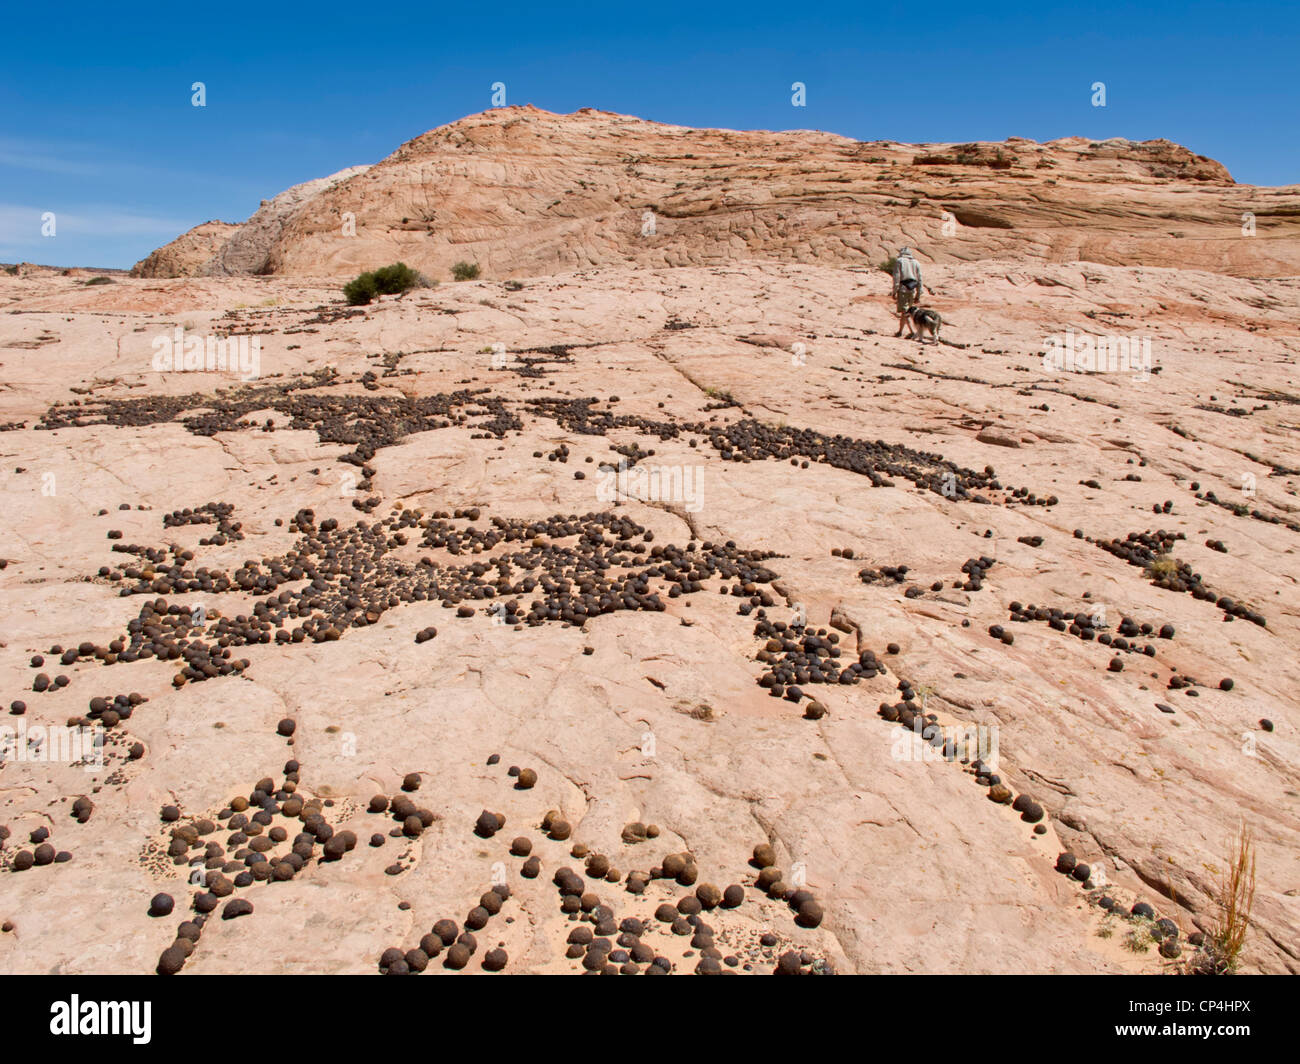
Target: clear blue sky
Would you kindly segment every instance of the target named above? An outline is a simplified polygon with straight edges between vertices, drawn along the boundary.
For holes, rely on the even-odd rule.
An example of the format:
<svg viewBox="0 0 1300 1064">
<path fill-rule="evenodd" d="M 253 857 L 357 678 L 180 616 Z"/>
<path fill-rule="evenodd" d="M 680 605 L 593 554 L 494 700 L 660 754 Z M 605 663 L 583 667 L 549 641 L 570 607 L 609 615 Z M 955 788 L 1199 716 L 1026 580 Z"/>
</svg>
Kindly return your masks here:
<svg viewBox="0 0 1300 1064">
<path fill-rule="evenodd" d="M 505 82 L 508 102 L 565 112 L 589 106 L 685 125 L 773 129 L 818 128 L 865 140 L 936 141 L 998 140 L 1014 134 L 1040 140 L 1063 136 L 1168 138 L 1224 162 L 1238 181 L 1259 184 L 1300 183 L 1300 4 L 1289 2 L 1077 3 L 1054 10 L 1041 4 L 753 2 L 733 5 L 621 4 L 405 3 L 81 3 L 8 4 L 0 26 L 0 260 L 125 267 L 194 224 L 213 218 L 241 222 L 266 199 L 292 184 L 381 158 L 418 133 L 490 106 L 491 83 Z M 191 107 L 191 85 L 206 83 L 207 107 Z M 1090 105 L 1094 81 L 1106 83 L 1107 107 Z M 56 212 L 56 236 L 41 237 L 43 211 Z M 807 107 L 790 105 L 795 80 L 807 85 Z"/>
</svg>

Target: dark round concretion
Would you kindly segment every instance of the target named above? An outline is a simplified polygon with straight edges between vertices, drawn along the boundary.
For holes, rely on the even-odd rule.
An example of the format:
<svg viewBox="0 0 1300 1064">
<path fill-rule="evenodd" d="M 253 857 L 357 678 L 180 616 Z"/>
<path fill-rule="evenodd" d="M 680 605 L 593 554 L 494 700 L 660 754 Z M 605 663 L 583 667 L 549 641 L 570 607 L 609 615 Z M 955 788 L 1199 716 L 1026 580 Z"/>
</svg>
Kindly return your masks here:
<svg viewBox="0 0 1300 1064">
<path fill-rule="evenodd" d="M 536 785 L 538 778 L 536 771 L 530 768 L 520 769 L 515 786 L 519 790 L 530 789 Z"/>
<path fill-rule="evenodd" d="M 476 906 L 467 913 L 465 924 L 466 927 L 472 930 L 479 930 L 486 926 L 490 918 L 490 914 L 487 909 L 481 906 Z"/>
<path fill-rule="evenodd" d="M 806 928 L 815 928 L 821 924 L 823 917 L 823 910 L 819 903 L 812 899 L 806 899 L 799 905 L 796 920 L 799 925 Z"/>
<path fill-rule="evenodd" d="M 429 958 L 433 958 L 440 954 L 444 946 L 443 940 L 436 934 L 429 933 L 421 937 L 419 945 L 420 950 Z"/>
<path fill-rule="evenodd" d="M 414 972 L 423 972 L 427 967 L 430 959 L 423 949 L 417 948 L 406 951 L 404 959 L 409 969 Z"/>
<path fill-rule="evenodd" d="M 403 780 L 402 787 L 403 791 L 412 792 L 418 790 L 422 783 L 421 774 L 412 772 L 406 775 Z"/>
<path fill-rule="evenodd" d="M 722 902 L 722 894 L 716 886 L 710 883 L 703 883 L 696 888 L 695 895 L 704 909 L 712 910 Z"/>
<path fill-rule="evenodd" d="M 1130 911 L 1131 916 L 1151 919 L 1155 919 L 1155 912 L 1152 906 L 1144 902 L 1138 902 L 1133 905 Z"/>
<path fill-rule="evenodd" d="M 508 956 L 505 950 L 501 948 L 493 948 L 485 954 L 482 962 L 482 966 L 486 971 L 495 972 L 501 971 L 507 966 L 508 960 Z"/>
<path fill-rule="evenodd" d="M 280 720 L 277 726 L 277 733 L 283 737 L 292 737 L 296 728 L 296 722 L 288 717 Z"/>
<path fill-rule="evenodd" d="M 774 849 L 771 845 L 764 843 L 754 847 L 751 863 L 757 868 L 762 869 L 776 864 L 776 857 Z"/>
<path fill-rule="evenodd" d="M 154 896 L 151 900 L 149 908 L 149 915 L 153 917 L 163 917 L 171 914 L 174 908 L 174 899 L 170 894 L 160 893 Z"/>
<path fill-rule="evenodd" d="M 738 884 L 731 884 L 724 890 L 721 904 L 725 908 L 735 908 L 742 904 L 745 898 L 744 887 Z"/>
<path fill-rule="evenodd" d="M 53 863 L 56 855 L 56 851 L 52 845 L 48 843 L 43 843 L 35 848 L 33 855 L 36 866 L 44 866 Z"/>
<path fill-rule="evenodd" d="M 794 951 L 787 951 L 779 957 L 774 974 L 783 975 L 800 975 L 802 966 L 800 954 Z"/>
<path fill-rule="evenodd" d="M 252 903 L 244 899 L 237 899 L 228 901 L 222 911 L 222 920 L 230 920 L 242 916 L 250 914 L 254 911 Z"/>
<path fill-rule="evenodd" d="M 436 922 L 432 928 L 432 933 L 440 938 L 445 946 L 449 946 L 456 941 L 459 931 L 458 927 L 454 921 L 447 919 L 443 919 Z"/>
<path fill-rule="evenodd" d="M 532 843 L 527 837 L 519 836 L 512 841 L 510 852 L 513 856 L 526 857 L 531 853 L 532 847 Z"/>
<path fill-rule="evenodd" d="M 163 951 L 159 959 L 156 970 L 159 975 L 173 975 L 180 971 L 186 960 L 186 953 L 180 948 L 173 946 Z"/>
<path fill-rule="evenodd" d="M 457 942 L 448 949 L 444 961 L 444 967 L 453 970 L 462 970 L 467 966 L 472 956 L 471 950 L 462 943 Z"/>
</svg>

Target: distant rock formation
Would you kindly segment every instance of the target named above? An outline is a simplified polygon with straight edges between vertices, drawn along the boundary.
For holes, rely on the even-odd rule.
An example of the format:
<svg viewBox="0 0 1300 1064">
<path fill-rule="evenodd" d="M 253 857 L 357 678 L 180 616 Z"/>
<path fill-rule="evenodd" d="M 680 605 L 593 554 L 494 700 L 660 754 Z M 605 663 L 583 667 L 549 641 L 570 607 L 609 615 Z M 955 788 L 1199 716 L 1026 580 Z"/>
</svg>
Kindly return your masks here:
<svg viewBox="0 0 1300 1064">
<path fill-rule="evenodd" d="M 269 272 L 268 265 L 286 224 L 291 220 L 297 211 L 318 195 L 367 170 L 368 166 L 355 166 L 328 176 L 296 185 L 263 203 L 259 210 L 232 234 L 200 269 L 198 274 L 210 276 L 261 274 Z"/>
<path fill-rule="evenodd" d="M 874 266 L 905 243 L 917 247 L 923 259 L 946 262 L 1021 256 L 1042 261 L 1197 268 L 1245 276 L 1300 274 L 1300 189 L 1236 185 L 1223 165 L 1168 141 L 1062 139 L 1043 144 L 1016 137 L 1000 143 L 906 145 L 893 142 L 863 142 L 816 131 L 744 132 L 667 125 L 591 109 L 562 116 L 528 106 L 496 109 L 467 117 L 414 138 L 381 162 L 296 186 L 276 197 L 217 246 L 192 273 L 344 277 L 398 260 L 444 280 L 458 261 L 476 262 L 487 279 L 533 276 L 603 264 L 716 265 L 751 260 Z M 195 229 L 136 268 L 185 273 L 194 258 L 176 245 L 197 243 Z"/>
<path fill-rule="evenodd" d="M 229 238 L 241 229 L 239 225 L 213 219 L 196 226 L 135 264 L 130 272 L 132 276 L 148 278 L 166 278 L 192 276 L 211 258 Z"/>
</svg>

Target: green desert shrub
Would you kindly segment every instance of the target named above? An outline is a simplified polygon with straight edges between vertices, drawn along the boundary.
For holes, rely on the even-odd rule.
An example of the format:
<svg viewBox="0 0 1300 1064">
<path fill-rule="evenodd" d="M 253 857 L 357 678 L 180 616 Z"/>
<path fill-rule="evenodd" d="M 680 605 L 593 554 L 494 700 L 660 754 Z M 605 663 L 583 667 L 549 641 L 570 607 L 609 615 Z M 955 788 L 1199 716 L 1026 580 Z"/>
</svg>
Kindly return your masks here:
<svg viewBox="0 0 1300 1064">
<path fill-rule="evenodd" d="M 465 261 L 461 261 L 453 265 L 452 270 L 452 276 L 457 281 L 476 280 L 480 275 L 480 266 L 476 263 L 470 263 Z"/>
<path fill-rule="evenodd" d="M 370 304 L 379 294 L 377 285 L 373 273 L 367 272 L 361 274 L 344 286 L 343 293 L 349 305 L 357 306 Z"/>
<path fill-rule="evenodd" d="M 386 295 L 399 294 L 413 288 L 421 286 L 422 280 L 419 274 L 403 263 L 398 263 L 375 270 L 373 274 L 379 292 Z"/>
<path fill-rule="evenodd" d="M 391 295 L 400 294 L 418 287 L 430 287 L 430 282 L 421 274 L 400 262 L 358 275 L 344 286 L 344 296 L 350 305 L 367 305 L 379 295 Z"/>
</svg>

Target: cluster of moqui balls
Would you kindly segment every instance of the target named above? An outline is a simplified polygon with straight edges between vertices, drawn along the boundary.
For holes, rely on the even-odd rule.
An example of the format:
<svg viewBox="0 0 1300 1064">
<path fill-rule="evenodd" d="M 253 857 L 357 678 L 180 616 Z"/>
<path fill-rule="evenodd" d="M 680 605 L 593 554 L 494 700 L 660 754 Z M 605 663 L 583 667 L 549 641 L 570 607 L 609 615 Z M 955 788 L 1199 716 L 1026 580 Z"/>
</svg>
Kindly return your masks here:
<svg viewBox="0 0 1300 1064">
<path fill-rule="evenodd" d="M 381 450 L 417 433 L 453 427 L 470 428 L 475 439 L 501 439 L 509 432 L 523 433 L 523 421 L 511 408 L 520 402 L 492 395 L 488 388 L 413 398 L 402 394 L 323 393 L 323 388 L 360 383 L 373 389 L 373 379 L 345 381 L 328 368 L 287 382 L 243 387 L 220 395 L 150 396 L 121 399 L 79 399 L 51 406 L 37 427 L 48 430 L 97 424 L 143 426 L 180 420 L 189 432 L 209 438 L 219 432 L 277 428 L 273 418 L 256 425 L 247 419 L 250 413 L 269 409 L 289 419 L 288 428 L 315 431 L 320 441 L 354 447 L 339 460 L 361 467 L 365 478 L 360 487 L 367 491 L 374 471 L 367 463 Z M 748 417 L 731 423 L 667 421 L 597 409 L 598 398 L 532 399 L 522 404 L 527 413 L 550 419 L 576 434 L 605 436 L 610 430 L 636 431 L 667 440 L 690 434 L 703 438 L 726 462 L 781 460 L 805 468 L 816 462 L 864 476 L 876 487 L 892 486 L 897 477 L 956 501 L 993 503 L 989 493 L 1001 493 L 1002 502 L 1052 507 L 1057 496 L 1040 497 L 1026 487 L 1004 488 L 991 465 L 979 471 L 961 467 L 937 454 L 879 440 L 872 441 L 789 426 L 773 426 Z M 369 512 L 379 499 L 353 500 L 356 508 Z M 628 444 L 613 449 L 626 452 Z"/>
<path fill-rule="evenodd" d="M 1095 545 L 1134 566 L 1145 570 L 1153 585 L 1162 589 L 1191 594 L 1196 599 L 1214 603 L 1225 613 L 1225 620 L 1241 618 L 1266 628 L 1266 620 L 1262 614 L 1227 596 L 1218 595 L 1203 583 L 1201 575 L 1195 572 L 1186 564 L 1174 558 L 1171 553 L 1176 542 L 1186 539 L 1184 534 L 1162 530 L 1129 533 L 1125 539 L 1097 540 L 1087 536 L 1080 530 L 1075 530 L 1074 537 Z"/>
<path fill-rule="evenodd" d="M 1282 525 L 1294 532 L 1300 532 L 1300 523 L 1261 511 L 1257 508 L 1253 509 L 1245 504 L 1221 500 L 1213 490 L 1201 491 L 1199 482 L 1192 481 L 1190 488 L 1195 494 L 1195 498 L 1210 503 L 1227 510 L 1238 516 L 1249 516 L 1255 520 L 1271 524 Z"/>
<path fill-rule="evenodd" d="M 192 897 L 193 919 L 182 924 L 175 941 L 161 954 L 157 968 L 158 974 L 176 974 L 192 953 L 208 915 L 220 908 L 222 919 L 231 920 L 254 913 L 249 900 L 232 896 L 235 892 L 258 883 L 281 883 L 291 881 L 312 861 L 336 861 L 355 848 L 357 841 L 354 831 L 336 831 L 324 815 L 334 800 L 298 796 L 300 765 L 295 759 L 285 763 L 283 781 L 278 787 L 270 776 L 260 780 L 247 796 L 238 794 L 212 819 L 201 817 L 182 821 L 181 809 L 171 804 L 162 808 L 159 819 L 172 826 L 166 852 L 174 865 L 191 867 L 191 881 L 197 888 Z M 173 912 L 175 901 L 168 893 L 155 894 L 149 905 L 150 916 L 165 917 Z M 222 821 L 228 834 L 224 844 L 208 837 L 219 832 Z M 291 840 L 289 831 L 298 828 Z"/>
<path fill-rule="evenodd" d="M 968 559 L 961 565 L 961 571 L 966 577 L 950 580 L 951 589 L 972 592 L 981 590 L 988 570 L 995 564 L 995 560 L 986 555 Z M 906 565 L 876 567 L 866 567 L 858 572 L 859 579 L 866 585 L 895 585 L 904 583 L 911 569 Z M 903 592 L 906 598 L 913 599 L 921 597 L 926 591 L 919 585 L 911 585 Z M 944 589 L 944 581 L 936 580 L 929 585 L 929 591 L 937 593 Z M 851 557 L 851 552 L 842 556 Z"/>
<path fill-rule="evenodd" d="M 106 648 L 85 642 L 78 646 L 74 660 L 98 660 L 107 665 L 153 659 L 183 663 L 173 680 L 178 688 L 191 680 L 199 681 L 220 676 L 237 675 L 250 666 L 248 659 L 233 659 L 230 640 L 224 640 L 219 630 L 214 641 L 201 638 L 209 618 L 220 618 L 219 611 L 199 615 L 189 607 L 158 598 L 143 605 L 137 617 L 128 622 L 126 639 L 114 639 Z M 133 709 L 145 700 L 140 694 L 91 699 L 89 720 L 110 727 L 130 718 Z M 239 645 L 270 641 L 248 638 Z M 63 659 L 67 659 L 70 652 L 64 652 Z"/>
<path fill-rule="evenodd" d="M 829 436 L 815 430 L 785 425 L 770 425 L 748 418 L 728 423 L 657 420 L 635 415 L 622 415 L 596 408 L 597 398 L 530 400 L 527 407 L 532 413 L 554 419 L 562 427 L 577 434 L 605 436 L 611 430 L 633 430 L 665 440 L 696 435 L 709 443 L 724 461 L 742 463 L 772 459 L 807 468 L 811 462 L 824 464 L 866 477 L 874 487 L 894 487 L 893 478 L 902 479 L 956 501 L 993 503 L 987 493 L 1002 492 L 1005 500 L 1031 505 L 1051 506 L 1059 500 L 1054 496 L 1040 498 L 1026 487 L 1004 489 L 991 465 L 979 471 L 961 467 L 939 455 L 880 440 L 872 441 L 841 435 Z"/>
<path fill-rule="evenodd" d="M 280 384 L 244 388 L 224 395 L 147 396 L 127 399 L 76 400 L 50 407 L 36 428 L 49 430 L 102 424 L 129 427 L 180 421 L 189 432 L 202 437 L 259 427 L 264 431 L 273 431 L 276 423 L 270 419 L 257 427 L 245 419 L 250 413 L 269 409 L 287 418 L 289 429 L 315 431 L 321 443 L 337 443 L 355 448 L 339 460 L 362 467 L 381 449 L 392 446 L 412 434 L 455 426 L 473 428 L 475 438 L 502 438 L 507 431 L 521 431 L 523 423 L 508 410 L 504 401 L 490 396 L 488 388 L 413 398 L 400 394 L 320 394 L 317 390 L 338 382 L 333 371 L 322 372 Z M 310 388 L 314 394 L 300 394 Z"/>
<path fill-rule="evenodd" d="M 1075 854 L 1065 851 L 1058 855 L 1054 870 L 1080 883 L 1085 890 L 1099 892 L 1092 899 L 1101 909 L 1134 925 L 1137 932 L 1157 943 L 1160 955 L 1170 961 L 1182 958 L 1184 948 L 1178 925 L 1169 917 L 1160 917 L 1149 903 L 1142 901 L 1135 902 L 1126 914 L 1121 904 L 1103 891 L 1093 878 L 1093 870 L 1089 864 L 1078 859 Z M 1187 945 L 1195 949 L 1205 951 L 1208 945 L 1206 935 L 1198 930 L 1187 937 Z"/>
<path fill-rule="evenodd" d="M 708 580 L 730 581 L 730 593 L 748 597 L 751 605 L 773 601 L 762 588 L 777 576 L 762 563 L 771 553 L 741 550 L 734 542 L 657 546 L 652 531 L 611 511 L 528 520 L 493 518 L 483 526 L 479 508 L 433 513 L 400 508 L 387 518 L 345 526 L 331 518 L 318 523 L 311 509 L 300 510 L 288 525 L 302 535 L 286 554 L 247 562 L 234 572 L 190 567 L 182 551 L 167 570 L 107 572 L 108 580 L 138 581 L 122 588 L 123 594 L 155 592 L 161 585 L 176 591 L 243 592 L 260 598 L 250 611 L 232 616 L 158 598 L 146 603 L 128 626 L 129 643 L 114 641 L 112 662 L 88 643 L 89 651 L 108 663 L 153 657 L 182 663 L 174 684 L 238 674 L 250 665 L 233 650 L 246 646 L 334 641 L 349 629 L 374 624 L 390 610 L 412 602 L 436 601 L 465 619 L 480 611 L 513 628 L 557 622 L 580 627 L 591 618 L 623 610 L 662 612 L 668 599 L 701 592 Z M 427 627 L 416 641 L 432 638 L 436 630 Z"/>
<path fill-rule="evenodd" d="M 4 845 L 12 833 L 8 826 L 0 825 L 0 868 L 7 865 L 12 872 L 23 872 L 33 868 L 65 863 L 73 859 L 72 852 L 57 849 L 49 841 L 52 832 L 45 826 L 38 827 L 29 833 L 29 841 L 33 848 L 29 850 L 24 848 L 6 854 Z M 87 797 L 77 799 L 74 814 L 79 821 L 84 823 L 94 806 Z"/>
<path fill-rule="evenodd" d="M 689 852 L 667 853 L 650 869 L 621 872 L 610 857 L 579 842 L 572 845 L 569 856 L 582 863 L 578 869 L 565 864 L 552 874 L 560 913 L 573 925 L 565 937 L 564 954 L 586 974 L 672 974 L 677 966 L 652 942 L 656 934 L 689 941 L 685 959 L 696 958 L 695 974 L 721 974 L 735 968 L 754 969 L 738 953 L 724 954 L 705 916 L 711 912 L 737 909 L 747 901 L 747 889 L 738 882 L 722 888 L 701 880 L 696 858 Z M 460 922 L 442 916 L 412 948 L 387 947 L 378 958 L 378 971 L 394 976 L 426 972 L 436 960 L 446 972 L 463 972 L 479 954 L 480 940 L 514 895 L 508 884 L 496 883 L 482 894 Z M 807 889 L 786 887 L 771 845 L 756 846 L 751 864 L 759 871 L 758 886 L 771 897 L 788 902 L 799 927 L 816 928 L 824 918 L 821 906 Z M 655 883 L 661 889 L 685 888 L 680 897 L 657 905 L 652 918 L 618 917 L 613 902 L 597 892 L 603 885 L 620 885 L 634 898 L 641 898 Z M 509 842 L 509 856 L 523 861 L 518 870 L 522 880 L 536 880 L 543 870 L 532 839 L 525 833 Z M 550 841 L 568 841 L 574 828 L 558 809 L 548 810 L 535 827 Z M 471 830 L 480 840 L 491 840 L 506 828 L 506 817 L 487 808 L 476 817 Z M 830 971 L 828 963 L 803 953 L 793 953 L 777 962 L 780 975 L 814 965 L 818 971 Z M 626 845 L 642 844 L 660 835 L 657 825 L 637 822 L 626 825 L 620 836 Z M 503 940 L 483 953 L 478 965 L 486 972 L 503 971 L 510 961 Z M 515 779 L 515 790 L 531 790 L 539 780 L 536 770 L 511 766 L 506 774 Z M 768 932 L 759 945 L 768 950 L 780 940 Z M 499 755 L 493 754 L 486 764 L 500 764 Z M 384 800 L 372 800 L 372 812 Z"/>
<path fill-rule="evenodd" d="M 228 503 L 210 502 L 199 507 L 176 510 L 164 516 L 163 523 L 164 528 L 216 524 L 217 532 L 213 536 L 200 539 L 199 546 L 223 546 L 230 542 L 236 542 L 244 539 L 241 522 L 233 520 L 234 506 Z"/>
<path fill-rule="evenodd" d="M 996 804 L 1009 805 L 1025 823 L 1034 825 L 1034 834 L 1043 835 L 1048 830 L 1042 822 L 1047 814 L 1043 806 L 1028 794 L 1015 794 L 991 765 L 978 756 L 971 758 L 971 738 L 975 739 L 975 752 L 979 754 L 981 745 L 977 728 L 971 727 L 961 741 L 943 732 L 937 714 L 926 712 L 924 706 L 916 701 L 916 693 L 907 680 L 899 680 L 902 701 L 895 703 L 880 703 L 877 715 L 891 723 L 896 723 L 938 751 L 945 761 L 962 763 L 973 777 L 976 784 L 987 789 L 987 797 Z"/>
<path fill-rule="evenodd" d="M 1151 642 L 1139 642 L 1139 637 L 1156 635 L 1160 639 L 1174 639 L 1175 631 L 1173 624 L 1165 623 L 1158 628 L 1151 622 L 1138 622 L 1127 616 L 1123 616 L 1115 634 L 1106 630 L 1108 626 L 1103 616 L 1096 608 L 1073 611 L 1029 605 L 1014 601 L 1008 607 L 1011 621 L 1018 623 L 1042 622 L 1055 631 L 1065 632 L 1086 642 L 1093 641 L 1117 651 L 1128 653 L 1140 653 L 1148 657 L 1155 657 L 1156 648 Z M 1007 635 L 999 624 L 989 628 L 989 634 L 1006 642 Z M 1115 673 L 1123 670 L 1123 661 L 1118 656 L 1112 659 L 1109 669 Z"/>
<path fill-rule="evenodd" d="M 473 931 L 483 929 L 491 918 L 501 912 L 504 904 L 511 896 L 510 887 L 499 883 L 482 894 L 477 905 L 467 915 L 463 930 L 451 919 L 440 919 L 434 923 L 430 932 L 421 937 L 417 946 L 404 951 L 397 947 L 390 947 L 384 950 L 378 962 L 379 971 L 386 975 L 406 975 L 423 973 L 441 954 L 443 968 L 449 971 L 461 971 L 467 967 L 478 950 L 478 940 Z M 507 967 L 509 960 L 507 952 L 502 946 L 487 949 L 481 958 L 481 968 L 487 972 L 500 972 Z"/>
<path fill-rule="evenodd" d="M 650 941 L 657 934 L 689 939 L 685 958 L 698 957 L 692 971 L 698 975 L 735 974 L 735 969 L 754 970 L 737 952 L 724 953 L 705 914 L 739 908 L 748 900 L 746 888 L 738 882 L 721 889 L 709 882 L 699 882 L 699 868 L 691 852 L 667 853 L 658 865 L 645 872 L 633 871 L 626 878 L 626 891 L 634 895 L 644 894 L 652 882 L 673 883 L 686 890 L 676 901 L 664 901 L 655 908 L 652 920 L 628 916 L 619 921 L 615 912 L 589 885 L 582 875 L 566 865 L 552 876 L 560 898 L 560 910 L 576 923 L 566 938 L 565 957 L 578 962 L 585 975 L 673 975 L 677 966 Z M 800 927 L 815 928 L 822 922 L 823 910 L 810 891 L 785 885 L 771 845 L 763 844 L 755 848 L 751 864 L 759 870 L 755 886 L 771 897 L 788 903 Z M 611 868 L 609 859 L 578 844 L 571 854 L 585 860 L 584 872 L 591 881 L 618 882 L 621 877 Z M 821 974 L 833 973 L 827 961 L 793 950 L 779 959 L 773 974 L 800 974 L 805 966 Z M 768 932 L 760 938 L 760 945 L 768 950 L 780 940 Z"/>
<path fill-rule="evenodd" d="M 806 696 L 801 686 L 812 684 L 830 684 L 853 685 L 886 672 L 886 667 L 871 650 L 862 651 L 851 660 L 843 660 L 839 634 L 823 628 L 811 629 L 802 624 L 770 620 L 761 615 L 754 628 L 754 637 L 767 640 L 756 658 L 768 667 L 758 678 L 758 684 L 768 689 L 771 697 L 782 697 L 797 704 Z"/>
</svg>

